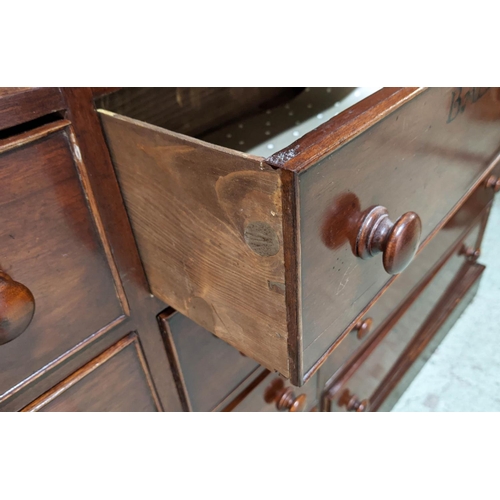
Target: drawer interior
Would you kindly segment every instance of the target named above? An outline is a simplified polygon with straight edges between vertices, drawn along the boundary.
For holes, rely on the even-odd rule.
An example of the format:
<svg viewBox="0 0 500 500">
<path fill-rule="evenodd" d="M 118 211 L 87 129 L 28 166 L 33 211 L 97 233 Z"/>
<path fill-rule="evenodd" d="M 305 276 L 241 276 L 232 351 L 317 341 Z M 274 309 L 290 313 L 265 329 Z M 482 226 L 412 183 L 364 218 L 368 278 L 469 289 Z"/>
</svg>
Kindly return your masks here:
<svg viewBox="0 0 500 500">
<path fill-rule="evenodd" d="M 306 134 L 373 93 L 380 89 L 374 87 L 266 88 L 124 88 L 96 100 L 96 107 L 165 128 L 165 129 L 201 139 L 209 143 L 258 156 L 267 157 L 288 146 Z"/>
</svg>

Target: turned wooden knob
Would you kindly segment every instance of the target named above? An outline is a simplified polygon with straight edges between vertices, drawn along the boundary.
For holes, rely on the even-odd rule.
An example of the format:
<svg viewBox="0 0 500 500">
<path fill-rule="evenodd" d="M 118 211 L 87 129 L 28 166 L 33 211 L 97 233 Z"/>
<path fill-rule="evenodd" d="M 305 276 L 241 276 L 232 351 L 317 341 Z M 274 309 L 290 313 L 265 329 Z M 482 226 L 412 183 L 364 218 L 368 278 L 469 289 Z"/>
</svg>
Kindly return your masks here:
<svg viewBox="0 0 500 500">
<path fill-rule="evenodd" d="M 365 211 L 361 218 L 354 248 L 354 254 L 363 259 L 367 259 L 383 251 L 383 264 L 386 272 L 392 275 L 398 274 L 404 270 L 412 260 L 418 248 L 422 227 L 420 218 L 415 212 L 406 212 L 394 223 L 389 219 L 387 208 L 380 206 L 374 206 Z"/>
<path fill-rule="evenodd" d="M 367 399 L 361 400 L 355 395 L 350 393 L 350 392 L 347 388 L 342 394 L 338 401 L 338 405 L 341 407 L 345 406 L 347 412 L 364 412 L 369 410 L 369 402 Z"/>
<path fill-rule="evenodd" d="M 265 401 L 269 404 L 275 402 L 278 411 L 300 412 L 304 409 L 306 402 L 306 394 L 301 394 L 296 397 L 292 388 L 285 386 L 283 379 L 275 379 L 266 390 L 264 396 Z"/>
<path fill-rule="evenodd" d="M 473 262 L 477 261 L 481 254 L 480 250 L 470 246 L 468 246 L 464 244 L 461 248 L 459 252 L 459 255 L 463 255 L 469 260 Z"/>
<path fill-rule="evenodd" d="M 487 179 L 486 183 L 486 187 L 490 189 L 493 189 L 495 193 L 496 192 L 500 191 L 500 178 L 494 175 L 492 175 Z"/>
<path fill-rule="evenodd" d="M 373 319 L 371 318 L 366 318 L 366 319 L 358 321 L 353 329 L 357 330 L 357 338 L 361 340 L 362 339 L 369 333 L 373 324 Z"/>
<path fill-rule="evenodd" d="M 15 281 L 6 274 L 0 271 L 0 345 L 4 344 L 13 340 L 23 333 L 29 325 L 33 317 L 35 309 L 35 303 L 33 295 L 27 287 Z"/>
</svg>

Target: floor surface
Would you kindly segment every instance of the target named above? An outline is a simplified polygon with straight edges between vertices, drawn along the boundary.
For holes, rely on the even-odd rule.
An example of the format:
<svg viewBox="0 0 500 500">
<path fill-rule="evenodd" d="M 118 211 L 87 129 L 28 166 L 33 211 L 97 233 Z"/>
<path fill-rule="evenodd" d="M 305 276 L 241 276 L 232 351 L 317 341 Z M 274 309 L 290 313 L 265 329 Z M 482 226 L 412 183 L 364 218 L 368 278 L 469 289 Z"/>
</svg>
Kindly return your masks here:
<svg viewBox="0 0 500 500">
<path fill-rule="evenodd" d="M 487 265 L 477 295 L 461 316 L 432 356 L 392 410 L 402 412 L 438 411 L 500 411 L 500 246 L 500 196 L 496 197 L 481 249 L 481 256 L 478 262 Z"/>
</svg>

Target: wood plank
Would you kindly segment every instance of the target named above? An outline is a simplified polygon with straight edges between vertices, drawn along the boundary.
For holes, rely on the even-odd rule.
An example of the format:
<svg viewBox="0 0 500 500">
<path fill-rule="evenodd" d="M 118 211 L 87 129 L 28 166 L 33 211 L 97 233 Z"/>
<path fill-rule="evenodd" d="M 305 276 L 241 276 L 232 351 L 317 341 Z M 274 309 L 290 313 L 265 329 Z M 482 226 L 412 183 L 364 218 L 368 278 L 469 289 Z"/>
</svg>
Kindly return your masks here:
<svg viewBox="0 0 500 500">
<path fill-rule="evenodd" d="M 281 182 L 279 172 L 262 163 L 260 159 L 215 146 L 101 110 L 102 122 L 151 290 L 158 297 L 205 328 L 268 368 L 289 377 L 282 222 Z"/>
<path fill-rule="evenodd" d="M 57 87 L 49 87 L 43 88 L 29 87 L 27 88 L 1 88 L 0 97 L 0 130 L 6 129 L 41 117 L 47 114 L 64 109 L 64 104 L 62 96 Z"/>
</svg>

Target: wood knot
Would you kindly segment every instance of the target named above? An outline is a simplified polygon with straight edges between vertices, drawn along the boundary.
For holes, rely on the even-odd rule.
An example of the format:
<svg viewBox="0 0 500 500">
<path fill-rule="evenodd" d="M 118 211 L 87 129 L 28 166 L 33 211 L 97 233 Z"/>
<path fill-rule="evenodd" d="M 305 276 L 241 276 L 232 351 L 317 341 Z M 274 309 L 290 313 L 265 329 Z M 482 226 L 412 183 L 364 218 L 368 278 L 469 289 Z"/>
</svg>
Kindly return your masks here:
<svg viewBox="0 0 500 500">
<path fill-rule="evenodd" d="M 280 249 L 280 245 L 277 233 L 269 224 L 261 221 L 250 222 L 245 228 L 244 235 L 245 241 L 252 251 L 261 256 L 268 257 L 276 255 Z"/>
</svg>

